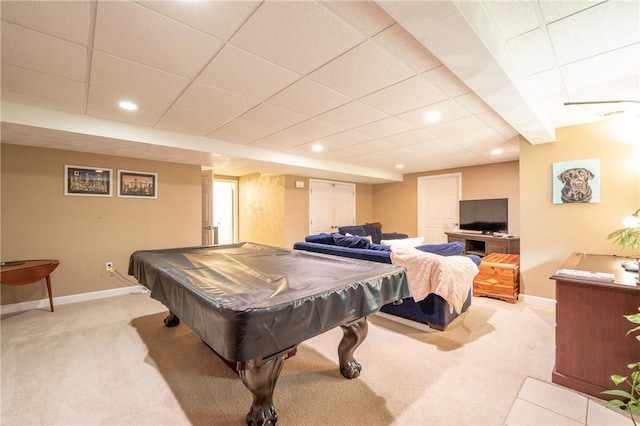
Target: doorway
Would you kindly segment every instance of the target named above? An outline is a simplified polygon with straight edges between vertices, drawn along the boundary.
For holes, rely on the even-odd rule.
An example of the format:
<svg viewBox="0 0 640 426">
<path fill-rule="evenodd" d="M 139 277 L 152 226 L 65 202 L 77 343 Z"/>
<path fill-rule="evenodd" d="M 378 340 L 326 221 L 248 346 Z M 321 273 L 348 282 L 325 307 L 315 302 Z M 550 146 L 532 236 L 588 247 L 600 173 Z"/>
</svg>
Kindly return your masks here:
<svg viewBox="0 0 640 426">
<path fill-rule="evenodd" d="M 448 174 L 422 177 L 418 178 L 418 201 L 418 235 L 425 237 L 425 243 L 434 244 L 447 242 L 447 236 L 444 232 L 452 232 L 458 229 L 459 202 L 462 191 L 462 177 L 461 173 Z"/>
<path fill-rule="evenodd" d="M 214 242 L 217 236 L 217 244 L 232 244 L 237 242 L 237 182 L 232 180 L 214 179 L 213 188 L 213 213 L 214 235 Z"/>
</svg>

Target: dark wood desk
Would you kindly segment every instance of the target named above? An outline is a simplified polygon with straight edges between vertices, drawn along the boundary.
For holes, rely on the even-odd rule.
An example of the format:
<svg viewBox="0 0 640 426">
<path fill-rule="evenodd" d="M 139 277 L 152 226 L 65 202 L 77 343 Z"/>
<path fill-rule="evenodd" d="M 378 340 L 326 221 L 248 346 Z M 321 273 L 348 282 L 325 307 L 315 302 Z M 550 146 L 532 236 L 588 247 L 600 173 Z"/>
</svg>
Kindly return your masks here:
<svg viewBox="0 0 640 426">
<path fill-rule="evenodd" d="M 602 399 L 612 399 L 600 393 L 604 390 L 611 389 L 615 387 L 609 377 L 613 374 L 627 375 L 630 371 L 626 365 L 639 360 L 640 344 L 634 337 L 625 335 L 634 326 L 622 316 L 637 313 L 640 306 L 640 286 L 636 284 L 636 273 L 625 272 L 620 263 L 628 259 L 622 257 L 573 253 L 560 268 L 610 273 L 615 274 L 615 281 L 611 283 L 592 281 L 553 274 L 551 278 L 556 281 L 556 362 L 552 377 L 553 382 Z"/>
<path fill-rule="evenodd" d="M 59 260 L 23 260 L 19 261 L 2 262 L 0 269 L 0 283 L 14 286 L 31 284 L 46 278 L 47 288 L 51 311 L 54 312 L 50 275 L 59 265 Z"/>
</svg>

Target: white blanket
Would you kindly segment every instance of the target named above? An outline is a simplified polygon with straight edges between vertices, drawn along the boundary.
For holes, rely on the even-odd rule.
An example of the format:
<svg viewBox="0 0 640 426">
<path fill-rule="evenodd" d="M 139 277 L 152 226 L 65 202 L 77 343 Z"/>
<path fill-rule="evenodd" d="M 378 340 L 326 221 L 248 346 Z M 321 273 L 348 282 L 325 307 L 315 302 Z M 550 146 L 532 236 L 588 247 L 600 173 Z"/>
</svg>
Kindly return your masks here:
<svg viewBox="0 0 640 426">
<path fill-rule="evenodd" d="M 440 296 L 449 303 L 451 312 L 460 313 L 463 305 L 473 284 L 473 280 L 479 271 L 475 263 L 469 258 L 465 256 L 443 256 L 422 251 L 413 247 L 391 246 L 391 260 L 394 265 L 404 266 L 407 271 L 407 276 L 414 300 L 421 301 L 430 293 L 434 293 Z"/>
</svg>

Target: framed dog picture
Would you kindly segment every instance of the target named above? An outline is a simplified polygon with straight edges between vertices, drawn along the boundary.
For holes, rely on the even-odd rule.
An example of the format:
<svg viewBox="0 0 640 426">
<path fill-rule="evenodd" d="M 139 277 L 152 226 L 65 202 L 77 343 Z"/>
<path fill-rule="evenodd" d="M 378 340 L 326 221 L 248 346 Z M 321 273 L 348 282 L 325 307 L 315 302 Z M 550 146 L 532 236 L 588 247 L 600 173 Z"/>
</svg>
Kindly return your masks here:
<svg viewBox="0 0 640 426">
<path fill-rule="evenodd" d="M 587 159 L 553 163 L 553 204 L 580 203 L 600 203 L 600 158 L 597 159 Z"/>
<path fill-rule="evenodd" d="M 150 198 L 154 199 L 157 198 L 157 174 L 153 173 L 133 171 L 123 170 L 118 170 L 118 197 Z"/>
</svg>

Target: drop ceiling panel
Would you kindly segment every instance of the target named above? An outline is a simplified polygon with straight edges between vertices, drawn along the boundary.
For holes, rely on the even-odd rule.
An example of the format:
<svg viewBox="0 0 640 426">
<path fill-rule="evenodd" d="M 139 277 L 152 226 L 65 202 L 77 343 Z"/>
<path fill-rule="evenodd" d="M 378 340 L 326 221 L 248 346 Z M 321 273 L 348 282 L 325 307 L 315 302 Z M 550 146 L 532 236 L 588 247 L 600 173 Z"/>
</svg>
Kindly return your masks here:
<svg viewBox="0 0 640 426">
<path fill-rule="evenodd" d="M 312 117 L 349 102 L 350 98 L 336 91 L 308 79 L 298 81 L 281 92 L 266 101 L 268 104 L 300 113 L 309 117 Z"/>
<path fill-rule="evenodd" d="M 323 137 L 321 140 L 330 143 L 328 144 L 344 147 L 355 145 L 365 141 L 373 139 L 371 136 L 366 135 L 353 131 L 349 130 L 347 131 L 341 132 L 328 136 Z"/>
<path fill-rule="evenodd" d="M 531 1 L 488 1 L 483 3 L 489 11 L 494 22 L 504 39 L 509 39 L 532 30 L 538 27 L 537 10 L 538 7 L 536 3 Z"/>
<path fill-rule="evenodd" d="M 79 0 L 75 1 L 2 1 L 2 20 L 12 23 L 73 42 L 80 44 L 86 43 L 89 37 L 90 27 L 90 2 L 86 0 Z"/>
<path fill-rule="evenodd" d="M 30 105 L 81 114 L 85 112 L 85 84 L 77 81 L 66 79 L 52 75 L 16 67 L 3 63 L 1 76 L 2 100 L 15 102 Z"/>
<path fill-rule="evenodd" d="M 310 117 L 284 109 L 263 103 L 258 105 L 249 111 L 243 114 L 240 118 L 243 122 L 250 123 L 275 130 L 280 130 L 301 122 L 306 120 Z"/>
<path fill-rule="evenodd" d="M 2 63 L 53 75 L 77 81 L 85 81 L 87 52 L 83 46 L 38 32 L 14 25 L 2 25 Z"/>
<path fill-rule="evenodd" d="M 221 41 L 141 6 L 129 2 L 119 1 L 117 2 L 98 2 L 98 8 L 95 27 L 94 47 L 99 50 L 172 73 L 191 78 L 200 72 L 221 46 Z"/>
<path fill-rule="evenodd" d="M 467 117 L 446 122 L 429 126 L 426 129 L 431 133 L 442 138 L 447 138 L 455 135 L 483 130 L 488 127 L 487 125 L 477 118 L 473 116 Z"/>
<path fill-rule="evenodd" d="M 393 144 L 397 146 L 402 146 L 414 144 L 420 142 L 426 141 L 433 140 L 437 138 L 436 136 L 424 130 L 420 129 L 417 129 L 406 132 L 392 135 L 380 138 L 385 141 Z"/>
<path fill-rule="evenodd" d="M 174 102 L 191 81 L 183 77 L 120 58 L 102 53 L 94 50 L 91 71 L 91 83 L 115 90 L 169 103 Z"/>
<path fill-rule="evenodd" d="M 370 107 L 358 101 L 354 101 L 326 112 L 317 116 L 320 120 L 340 126 L 344 128 L 353 128 L 385 118 L 387 115 L 378 110 Z"/>
<path fill-rule="evenodd" d="M 640 1 L 608 1 L 548 25 L 549 35 L 555 50 L 556 56 L 560 65 L 565 65 L 586 58 L 612 51 L 638 42 L 638 29 L 640 17 Z M 598 31 L 592 30 L 597 27 L 610 29 L 605 37 Z"/>
<path fill-rule="evenodd" d="M 432 105 L 397 115 L 398 118 L 419 128 L 422 127 L 426 127 L 435 124 L 425 120 L 425 114 L 429 112 L 436 111 L 440 112 L 441 118 L 436 123 L 450 121 L 469 116 L 470 112 L 464 108 L 459 104 L 452 100 L 447 100 Z"/>
<path fill-rule="evenodd" d="M 398 114 L 443 101 L 447 99 L 447 95 L 426 80 L 418 76 L 403 81 L 385 88 L 365 97 L 361 98 L 361 101 L 373 107 L 392 115 Z"/>
<path fill-rule="evenodd" d="M 326 86 L 334 89 L 353 98 L 358 98 L 408 78 L 415 74 L 413 71 L 396 58 L 373 42 L 368 41 L 347 52 L 330 63 L 311 74 L 310 78 Z"/>
<path fill-rule="evenodd" d="M 228 40 L 259 4 L 261 2 L 244 0 L 242 1 L 191 1 L 187 2 L 181 1 L 176 2 L 164 1 L 142 1 L 138 3 L 162 14 L 222 40 Z"/>
<path fill-rule="evenodd" d="M 381 33 L 375 36 L 374 40 L 382 47 L 396 56 L 416 73 L 421 73 L 442 65 L 439 60 L 413 37 L 400 25 L 397 23 Z"/>
<path fill-rule="evenodd" d="M 145 126 L 152 126 L 158 121 L 169 106 L 167 103 L 131 95 L 109 89 L 99 86 L 91 86 L 89 90 L 87 113 L 94 116 L 112 120 Z M 138 104 L 138 110 L 134 111 L 129 111 L 119 108 L 118 103 L 122 100 L 126 100 Z"/>
<path fill-rule="evenodd" d="M 474 93 L 469 93 L 454 98 L 455 102 L 460 105 L 468 111 L 475 115 L 477 115 L 491 111 L 492 111 L 490 107 L 479 97 Z"/>
<path fill-rule="evenodd" d="M 528 74 L 533 74 L 554 68 L 555 62 L 553 49 L 548 39 L 546 30 L 539 28 L 508 40 L 508 44 L 510 49 L 521 68 L 523 73 Z"/>
<path fill-rule="evenodd" d="M 259 100 L 264 100 L 275 94 L 299 79 L 299 75 L 231 45 L 227 44 L 206 67 L 198 77 L 198 81 L 206 83 L 212 86 Z"/>
<path fill-rule="evenodd" d="M 325 1 L 323 4 L 334 11 L 345 20 L 349 22 L 365 35 L 371 37 L 393 24 L 394 20 L 374 2 L 368 1 L 348 1 L 338 0 L 336 1 Z"/>
<path fill-rule="evenodd" d="M 365 37 L 318 3 L 317 2 L 264 2 L 231 39 L 232 44 L 300 74 L 307 74 L 363 41 Z"/>
<path fill-rule="evenodd" d="M 233 121 L 218 129 L 209 136 L 213 138 L 240 144 L 249 144 L 257 140 L 265 137 L 276 132 L 276 130 L 256 124 L 250 121 L 241 118 Z"/>
<path fill-rule="evenodd" d="M 229 121 L 228 117 L 208 113 L 173 105 L 161 118 L 155 126 L 156 128 L 178 132 L 200 136 L 206 136 Z"/>
<path fill-rule="evenodd" d="M 233 118 L 247 111 L 259 103 L 257 101 L 200 83 L 196 82 L 189 86 L 176 103 L 179 106 L 204 112 L 226 117 Z"/>
<path fill-rule="evenodd" d="M 406 122 L 393 117 L 389 117 L 382 120 L 362 126 L 355 128 L 355 131 L 372 137 L 373 138 L 378 137 L 380 138 L 398 133 L 402 133 L 413 129 L 414 127 Z"/>
</svg>

